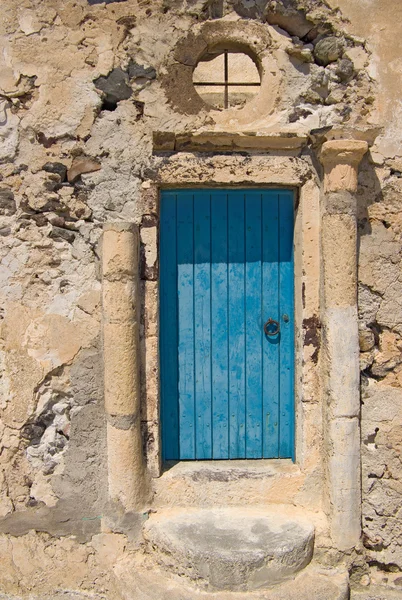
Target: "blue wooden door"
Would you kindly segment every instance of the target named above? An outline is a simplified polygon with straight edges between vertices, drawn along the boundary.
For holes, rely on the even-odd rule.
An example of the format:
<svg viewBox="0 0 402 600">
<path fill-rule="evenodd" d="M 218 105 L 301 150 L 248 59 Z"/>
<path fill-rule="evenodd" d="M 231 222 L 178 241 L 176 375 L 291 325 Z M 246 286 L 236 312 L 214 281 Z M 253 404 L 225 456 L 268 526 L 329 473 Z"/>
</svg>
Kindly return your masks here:
<svg viewBox="0 0 402 600">
<path fill-rule="evenodd" d="M 160 241 L 160 359 L 162 445 L 164 460 L 264 458 L 294 457 L 294 401 L 293 192 L 286 190 L 258 189 L 248 190 L 236 189 L 163 190 L 161 198 Z"/>
</svg>

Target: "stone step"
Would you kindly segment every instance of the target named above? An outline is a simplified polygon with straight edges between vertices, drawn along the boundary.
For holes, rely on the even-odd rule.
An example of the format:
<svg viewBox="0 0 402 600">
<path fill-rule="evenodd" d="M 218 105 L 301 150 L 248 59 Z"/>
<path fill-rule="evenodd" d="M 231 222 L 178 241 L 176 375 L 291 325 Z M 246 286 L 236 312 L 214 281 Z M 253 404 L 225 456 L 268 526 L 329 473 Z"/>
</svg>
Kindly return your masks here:
<svg viewBox="0 0 402 600">
<path fill-rule="evenodd" d="M 153 479 L 154 493 L 154 505 L 158 508 L 184 506 L 208 507 L 241 505 L 247 497 L 247 504 L 254 505 L 273 503 L 294 504 L 298 494 L 303 486 L 305 477 L 301 472 L 299 467 L 290 460 L 285 459 L 273 460 L 190 461 L 169 465 L 161 477 Z M 317 494 L 317 506 L 311 506 L 312 510 L 318 509 L 320 498 Z M 310 502 L 315 502 L 313 497 Z"/>
<path fill-rule="evenodd" d="M 181 509 L 162 511 L 152 515 L 144 527 L 144 537 L 157 562 L 171 572 L 188 577 L 205 589 L 217 590 L 222 589 L 237 591 L 264 588 L 281 583 L 294 575 L 308 565 L 312 557 L 314 544 L 314 528 L 311 523 L 276 510 L 236 507 L 211 509 Z"/>
</svg>

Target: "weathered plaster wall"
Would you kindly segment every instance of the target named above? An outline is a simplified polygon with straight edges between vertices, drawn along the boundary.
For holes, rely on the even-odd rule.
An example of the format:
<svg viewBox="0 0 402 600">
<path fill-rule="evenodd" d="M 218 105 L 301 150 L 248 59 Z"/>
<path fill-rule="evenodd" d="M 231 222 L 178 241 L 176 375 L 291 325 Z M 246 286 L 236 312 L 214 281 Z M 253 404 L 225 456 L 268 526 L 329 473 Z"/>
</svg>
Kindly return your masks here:
<svg viewBox="0 0 402 600">
<path fill-rule="evenodd" d="M 385 157 L 390 158 L 401 155 L 402 134 L 399 124 L 402 117 L 402 106 L 401 99 L 402 93 L 400 49 L 395 41 L 402 34 L 402 5 L 391 0 L 356 0 L 352 2 L 345 0 L 329 0 L 328 4 L 334 9 L 339 9 L 343 15 L 349 22 L 346 26 L 347 31 L 366 40 L 366 46 L 371 55 L 369 74 L 378 82 L 377 96 L 379 120 L 384 130 L 377 143 L 378 151 Z M 361 18 L 363 14 L 369 18 Z"/>
<path fill-rule="evenodd" d="M 43 585 L 22 571 L 15 553 L 47 553 L 63 563 L 74 550 L 94 572 L 72 576 L 68 567 L 58 585 L 102 591 L 102 535 L 117 550 L 109 560 L 124 555 L 122 536 L 100 534 L 101 516 L 107 514 L 106 440 L 102 383 L 101 330 L 100 237 L 104 221 L 131 221 L 141 226 L 142 254 L 142 426 L 149 465 L 153 473 L 158 459 L 157 296 L 157 201 L 151 182 L 164 158 L 152 159 L 152 132 L 229 131 L 288 131 L 304 135 L 318 128 L 382 129 L 361 170 L 359 184 L 359 300 L 362 360 L 362 422 L 364 542 L 367 559 L 376 567 L 397 573 L 402 569 L 399 517 L 402 489 L 401 444 L 402 322 L 401 241 L 402 143 L 400 130 L 402 86 L 398 28 L 402 27 L 401 8 L 390 0 L 290 0 L 282 1 L 134 0 L 100 3 L 96 0 L 3 0 L 0 27 L 0 438 L 0 530 L 25 536 L 1 538 L 5 555 L 12 546 L 13 562 L 0 574 L 0 587 L 12 592 Z M 178 41 L 201 32 L 204 22 L 212 23 L 237 21 L 266 28 L 277 94 L 250 118 L 220 113 L 203 106 L 181 108 L 182 70 L 192 68 L 183 56 L 173 52 Z M 319 349 L 318 316 L 313 314 L 308 338 L 313 355 Z M 312 497 L 323 485 L 316 469 L 311 489 L 301 488 L 300 496 Z M 91 546 L 49 536 L 75 535 L 83 543 L 96 533 Z M 320 428 L 311 428 L 315 449 L 320 447 Z M 48 532 L 36 536 L 29 529 Z M 311 167 L 310 152 L 303 158 Z M 47 569 L 45 559 L 36 569 Z M 371 18 L 361 19 L 362 9 Z"/>
</svg>

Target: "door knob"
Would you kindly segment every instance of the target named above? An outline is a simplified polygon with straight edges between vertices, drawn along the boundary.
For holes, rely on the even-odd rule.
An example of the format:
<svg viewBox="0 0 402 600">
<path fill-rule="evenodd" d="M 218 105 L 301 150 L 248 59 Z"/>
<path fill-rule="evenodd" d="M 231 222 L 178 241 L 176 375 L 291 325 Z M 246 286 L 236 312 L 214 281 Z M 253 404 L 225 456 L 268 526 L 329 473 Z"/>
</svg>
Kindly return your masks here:
<svg viewBox="0 0 402 600">
<path fill-rule="evenodd" d="M 278 321 L 274 320 L 270 317 L 267 322 L 264 325 L 264 331 L 266 335 L 270 336 L 274 336 L 278 334 L 280 330 L 280 326 Z"/>
</svg>

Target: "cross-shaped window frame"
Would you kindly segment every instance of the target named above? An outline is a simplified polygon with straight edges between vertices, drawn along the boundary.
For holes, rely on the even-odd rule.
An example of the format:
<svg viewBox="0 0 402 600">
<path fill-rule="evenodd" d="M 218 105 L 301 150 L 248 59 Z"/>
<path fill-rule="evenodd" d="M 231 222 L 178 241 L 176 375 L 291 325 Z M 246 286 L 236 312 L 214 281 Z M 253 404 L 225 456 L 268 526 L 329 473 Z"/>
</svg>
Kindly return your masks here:
<svg viewBox="0 0 402 600">
<path fill-rule="evenodd" d="M 232 53 L 228 50 L 223 50 L 224 60 L 224 82 L 192 82 L 195 87 L 199 86 L 203 86 L 205 87 L 209 86 L 224 87 L 224 107 L 225 109 L 229 108 L 229 87 L 235 87 L 242 86 L 247 87 L 254 86 L 252 87 L 261 86 L 261 81 L 257 82 L 229 82 L 229 64 L 228 55 Z"/>
</svg>

